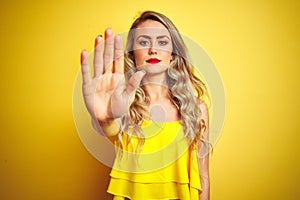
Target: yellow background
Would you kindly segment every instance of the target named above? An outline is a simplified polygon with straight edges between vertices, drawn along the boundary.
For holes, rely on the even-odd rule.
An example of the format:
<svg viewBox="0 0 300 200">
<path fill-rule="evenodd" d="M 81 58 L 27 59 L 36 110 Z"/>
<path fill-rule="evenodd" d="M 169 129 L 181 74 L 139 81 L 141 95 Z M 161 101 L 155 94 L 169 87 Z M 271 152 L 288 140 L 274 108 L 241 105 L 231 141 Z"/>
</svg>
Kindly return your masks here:
<svg viewBox="0 0 300 200">
<path fill-rule="evenodd" d="M 89 154 L 79 139 L 72 116 L 72 96 L 73 86 L 79 67 L 79 56 L 82 48 L 92 51 L 94 38 L 108 26 L 112 27 L 116 32 L 126 31 L 138 12 L 149 9 L 163 12 L 174 22 L 182 33 L 192 38 L 200 44 L 214 60 L 222 77 L 226 92 L 226 118 L 221 137 L 216 146 L 211 161 L 211 195 L 213 200 L 236 199 L 250 200 L 283 199 L 299 199 L 299 168 L 299 90 L 299 20 L 300 2 L 295 0 L 281 1 L 236 0 L 222 1 L 133 0 L 125 1 L 51 1 L 2 1 L 0 9 L 1 96 L 0 177 L 0 200 L 39 200 L 43 199 L 62 200 L 111 199 L 105 192 L 108 180 L 109 169 Z"/>
</svg>

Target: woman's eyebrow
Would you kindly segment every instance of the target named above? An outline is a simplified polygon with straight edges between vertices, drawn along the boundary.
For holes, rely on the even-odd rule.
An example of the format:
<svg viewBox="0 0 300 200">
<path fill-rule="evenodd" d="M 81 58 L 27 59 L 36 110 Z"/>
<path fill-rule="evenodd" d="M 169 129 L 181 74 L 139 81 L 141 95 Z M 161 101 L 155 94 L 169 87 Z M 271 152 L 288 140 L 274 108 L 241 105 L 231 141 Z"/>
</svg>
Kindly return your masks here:
<svg viewBox="0 0 300 200">
<path fill-rule="evenodd" d="M 157 39 L 161 39 L 166 37 L 166 38 L 170 39 L 169 36 L 165 35 L 161 35 L 163 36 L 158 36 Z"/>
<path fill-rule="evenodd" d="M 141 35 L 136 38 L 138 39 L 142 37 L 147 39 L 151 39 L 151 37 L 147 35 Z"/>
<path fill-rule="evenodd" d="M 151 37 L 147 35 L 141 35 L 136 38 L 138 39 L 142 37 L 147 39 L 151 39 Z M 165 38 L 165 37 L 169 39 L 170 39 L 169 36 L 165 35 L 160 35 L 162 36 L 158 36 L 155 38 L 160 39 Z"/>
</svg>

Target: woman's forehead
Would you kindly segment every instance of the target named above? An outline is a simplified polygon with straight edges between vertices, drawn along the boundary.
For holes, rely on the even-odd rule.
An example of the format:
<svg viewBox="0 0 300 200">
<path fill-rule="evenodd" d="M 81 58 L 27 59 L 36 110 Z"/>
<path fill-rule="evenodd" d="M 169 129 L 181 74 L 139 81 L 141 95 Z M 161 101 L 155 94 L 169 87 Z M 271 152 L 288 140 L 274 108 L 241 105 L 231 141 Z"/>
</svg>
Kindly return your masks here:
<svg viewBox="0 0 300 200">
<path fill-rule="evenodd" d="M 133 31 L 133 36 L 136 38 L 142 36 L 147 36 L 151 38 L 155 38 L 159 37 L 166 36 L 170 38 L 170 34 L 168 30 L 164 27 L 146 27 L 142 28 L 137 28 L 130 31 Z"/>
<path fill-rule="evenodd" d="M 149 19 L 139 24 L 136 29 L 132 30 L 133 32 L 134 30 L 134 36 L 137 37 L 140 35 L 146 35 L 154 37 L 157 36 L 165 35 L 170 36 L 170 34 L 166 27 L 161 23 L 157 21 Z"/>
</svg>

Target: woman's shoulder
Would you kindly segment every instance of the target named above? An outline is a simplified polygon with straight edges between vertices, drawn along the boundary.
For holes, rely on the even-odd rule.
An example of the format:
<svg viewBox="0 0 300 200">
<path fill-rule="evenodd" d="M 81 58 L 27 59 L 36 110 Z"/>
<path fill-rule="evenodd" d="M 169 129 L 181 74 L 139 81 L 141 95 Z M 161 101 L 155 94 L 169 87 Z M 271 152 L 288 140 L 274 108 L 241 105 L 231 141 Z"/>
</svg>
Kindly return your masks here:
<svg viewBox="0 0 300 200">
<path fill-rule="evenodd" d="M 200 107 L 201 111 L 204 110 L 208 110 L 208 106 L 207 106 L 206 102 L 201 99 L 198 99 L 198 103 Z"/>
<path fill-rule="evenodd" d="M 204 101 L 200 99 L 199 98 L 198 102 L 200 109 L 202 117 L 201 115 L 201 117 L 207 122 L 208 122 L 209 114 L 208 107 L 205 101 Z"/>
</svg>

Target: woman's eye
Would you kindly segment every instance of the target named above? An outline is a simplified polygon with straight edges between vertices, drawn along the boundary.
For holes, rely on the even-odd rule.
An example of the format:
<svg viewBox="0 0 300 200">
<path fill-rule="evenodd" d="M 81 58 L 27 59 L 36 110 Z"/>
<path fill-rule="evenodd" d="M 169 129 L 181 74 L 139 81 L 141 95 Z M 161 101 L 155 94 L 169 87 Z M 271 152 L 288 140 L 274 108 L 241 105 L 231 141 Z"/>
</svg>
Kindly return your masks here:
<svg viewBox="0 0 300 200">
<path fill-rule="evenodd" d="M 141 41 L 138 43 L 142 46 L 148 46 L 149 44 L 149 42 L 147 41 Z"/>
<path fill-rule="evenodd" d="M 168 44 L 168 41 L 159 41 L 159 45 L 164 46 Z"/>
</svg>

